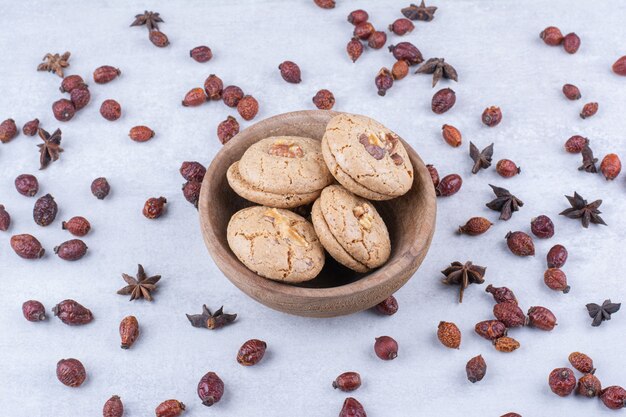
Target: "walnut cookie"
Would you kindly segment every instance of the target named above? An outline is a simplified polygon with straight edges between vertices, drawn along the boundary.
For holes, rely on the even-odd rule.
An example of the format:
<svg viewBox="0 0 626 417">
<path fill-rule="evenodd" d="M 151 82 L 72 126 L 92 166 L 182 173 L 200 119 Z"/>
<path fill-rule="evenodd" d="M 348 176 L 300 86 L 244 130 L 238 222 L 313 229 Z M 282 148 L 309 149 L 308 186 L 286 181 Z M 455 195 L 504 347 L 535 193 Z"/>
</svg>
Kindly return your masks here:
<svg viewBox="0 0 626 417">
<path fill-rule="evenodd" d="M 383 220 L 372 204 L 366 200 L 358 197 L 339 185 L 330 185 L 323 190 L 319 199 L 314 202 L 311 216 L 315 231 L 324 247 L 332 257 L 345 266 L 357 272 L 366 272 L 383 264 L 387 261 L 390 255 L 391 245 L 387 228 Z"/>
<path fill-rule="evenodd" d="M 227 227 L 227 240 L 231 249 L 240 261 L 248 268 L 259 275 L 273 280 L 291 283 L 306 281 L 315 278 L 324 266 L 325 258 L 324 250 L 311 223 L 300 216 L 288 210 L 272 208 L 261 206 L 254 206 L 239 211 L 232 216 Z"/>
<path fill-rule="evenodd" d="M 322 153 L 325 161 L 332 174 L 346 189 L 359 196 L 373 200 L 386 200 L 398 197 L 409 191 L 412 185 L 414 176 L 413 168 L 407 153 L 397 135 L 379 123 L 364 116 L 348 114 L 341 114 L 332 118 L 328 124 L 322 140 Z"/>
<path fill-rule="evenodd" d="M 294 208 L 314 201 L 319 195 L 324 187 L 335 181 L 327 168 L 322 156 L 319 141 L 308 138 L 290 136 L 268 137 L 256 143 L 246 150 L 240 161 L 233 163 L 227 173 L 227 178 L 230 185 L 237 194 L 246 199 L 259 204 L 280 208 Z"/>
</svg>

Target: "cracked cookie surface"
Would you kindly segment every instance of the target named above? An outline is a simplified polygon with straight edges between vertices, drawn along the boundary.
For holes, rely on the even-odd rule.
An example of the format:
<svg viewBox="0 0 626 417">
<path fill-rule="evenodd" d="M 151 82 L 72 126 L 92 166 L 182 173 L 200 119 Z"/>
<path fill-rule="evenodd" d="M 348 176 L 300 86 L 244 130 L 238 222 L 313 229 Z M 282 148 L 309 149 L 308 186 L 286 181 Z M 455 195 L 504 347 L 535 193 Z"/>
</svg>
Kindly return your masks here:
<svg viewBox="0 0 626 417">
<path fill-rule="evenodd" d="M 288 210 L 258 206 L 242 209 L 231 217 L 227 229 L 227 238 L 230 248 L 241 262 L 248 268 L 262 277 L 284 282 L 294 283 L 306 281 L 315 278 L 319 273 L 324 265 L 325 257 L 323 248 L 316 234 L 312 224 L 302 217 Z"/>
</svg>

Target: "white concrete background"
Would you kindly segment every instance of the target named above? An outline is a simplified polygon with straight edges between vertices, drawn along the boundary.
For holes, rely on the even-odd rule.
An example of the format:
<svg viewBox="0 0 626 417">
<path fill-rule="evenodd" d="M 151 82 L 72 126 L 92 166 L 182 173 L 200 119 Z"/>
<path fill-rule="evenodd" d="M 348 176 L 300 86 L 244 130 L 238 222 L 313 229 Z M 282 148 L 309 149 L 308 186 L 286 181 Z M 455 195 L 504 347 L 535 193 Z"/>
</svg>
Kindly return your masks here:
<svg viewBox="0 0 626 417">
<path fill-rule="evenodd" d="M 547 374 L 555 367 L 566 366 L 568 353 L 577 349 L 592 355 L 604 385 L 626 384 L 624 346 L 626 311 L 598 328 L 592 328 L 584 304 L 609 299 L 625 302 L 623 241 L 626 188 L 624 174 L 613 182 L 577 170 L 580 158 L 563 152 L 563 142 L 574 133 L 589 137 L 598 158 L 612 151 L 624 155 L 626 80 L 611 73 L 610 66 L 624 50 L 626 4 L 617 0 L 590 3 L 581 1 L 433 1 L 440 8 L 433 23 L 416 22 L 415 32 L 402 38 L 390 34 L 388 44 L 406 40 L 415 43 L 426 57 L 445 57 L 460 73 L 459 83 L 441 82 L 437 88 L 452 87 L 457 93 L 457 105 L 443 116 L 430 112 L 430 77 L 414 74 L 396 84 L 383 99 L 377 96 L 372 80 L 380 67 L 394 63 L 387 50 L 367 51 L 355 65 L 346 58 L 345 47 L 353 28 L 344 20 L 351 9 L 366 8 L 375 26 L 382 29 L 398 17 L 406 1 L 339 1 L 335 10 L 321 10 L 308 0 L 292 1 L 82 2 L 66 0 L 21 2 L 1 1 L 0 29 L 0 118 L 13 117 L 20 125 L 37 116 L 46 129 L 62 128 L 65 154 L 45 171 L 38 171 L 37 139 L 22 136 L 0 147 L 0 200 L 14 217 L 12 227 L 0 240 L 0 409 L 12 416 L 95 416 L 112 393 L 122 396 L 129 416 L 148 416 L 165 399 L 176 398 L 188 404 L 187 416 L 337 416 L 346 395 L 331 389 L 331 381 L 344 370 L 359 370 L 365 383 L 355 394 L 371 416 L 410 415 L 497 416 L 513 410 L 523 415 L 612 416 L 598 400 L 556 397 L 547 387 Z M 466 180 L 458 196 L 439 200 L 437 230 L 429 255 L 414 278 L 397 295 L 401 310 L 390 319 L 366 312 L 336 319 L 303 319 L 271 311 L 242 294 L 218 271 L 203 245 L 196 211 L 181 197 L 178 167 L 186 159 L 208 164 L 220 148 L 214 129 L 232 110 L 218 102 L 191 109 L 179 106 L 183 95 L 213 72 L 257 97 L 262 106 L 256 121 L 286 111 L 314 108 L 310 99 L 320 87 L 334 91 L 337 110 L 368 114 L 398 132 L 444 175 L 456 171 Z M 492 301 L 483 291 L 487 283 L 512 287 L 524 308 L 539 304 L 553 309 L 560 324 L 551 334 L 527 328 L 511 332 L 523 345 L 514 354 L 501 354 L 472 332 L 475 322 L 491 317 Z M 72 51 L 70 73 L 87 77 L 103 63 L 120 67 L 123 76 L 108 85 L 91 84 L 92 102 L 69 123 L 60 123 L 52 118 L 50 104 L 61 97 L 58 76 L 34 71 L 44 53 Z M 20 303 L 34 297 L 48 307 L 71 297 L 92 309 L 96 321 L 84 327 L 67 327 L 55 318 L 36 325 L 23 320 Z M 508 253 L 503 236 L 510 230 L 528 230 L 531 217 L 544 213 L 554 218 L 556 238 L 536 242 L 537 257 L 523 260 Z M 35 200 L 16 193 L 12 179 L 24 172 L 37 174 L 42 194 L 52 193 L 61 208 L 56 221 L 46 229 L 35 225 L 30 214 Z M 73 215 L 83 215 L 92 221 L 88 256 L 74 264 L 54 257 L 51 248 L 70 237 L 59 224 Z M 457 289 L 442 286 L 439 271 L 453 260 L 469 260 L 488 267 L 485 285 L 468 289 L 463 305 L 456 304 Z M 481 147 L 495 141 L 495 160 L 506 157 L 519 162 L 523 171 L 519 177 L 504 181 L 491 169 L 472 177 L 466 148 L 470 139 Z M 549 291 L 542 282 L 545 252 L 556 242 L 566 245 L 571 253 L 566 268 L 573 289 L 567 296 Z M 120 274 L 134 273 L 141 262 L 149 273 L 163 275 L 154 303 L 132 302 L 114 292 L 124 284 Z M 584 229 L 577 222 L 558 216 L 574 189 L 590 200 L 600 198 L 607 226 Z M 199 312 L 202 303 L 241 314 L 234 326 L 213 332 L 192 328 L 183 314 Z M 146 9 L 160 11 L 172 46 L 161 50 L 149 44 L 146 28 L 128 28 L 135 14 Z M 487 183 L 507 187 L 526 202 L 509 222 L 496 221 L 497 215 L 483 206 L 493 197 Z M 548 24 L 579 33 L 583 45 L 575 56 L 543 44 L 537 35 Z M 64 357 L 78 357 L 87 368 L 88 380 L 80 389 L 69 389 L 55 379 L 55 362 Z M 196 397 L 196 382 L 209 369 L 218 373 L 227 385 L 223 400 L 209 410 Z M 9 236 L 18 233 L 33 233 L 49 252 L 43 260 L 20 260 L 9 247 Z M 263 338 L 270 346 L 265 360 L 248 370 L 236 364 L 235 353 L 245 339 Z M 119 349 L 118 322 L 128 313 L 138 316 L 143 334 L 131 351 Z M 435 336 L 439 320 L 455 321 L 463 331 L 463 345 L 457 352 L 442 348 Z M 476 214 L 492 218 L 496 226 L 481 238 L 458 237 L 454 228 Z M 400 343 L 399 359 L 382 363 L 373 353 L 374 336 L 391 335 Z M 155 222 L 145 219 L 140 211 L 147 196 L 167 196 L 168 214 Z M 465 378 L 465 362 L 480 353 L 489 364 L 486 379 L 472 386 Z M 281 79 L 276 65 L 289 58 L 302 67 L 303 83 L 291 86 Z M 465 146 L 451 150 L 439 137 L 442 123 L 455 124 L 464 134 Z M 122 103 L 123 117 L 112 124 L 99 116 L 99 104 L 109 97 Z M 502 124 L 492 130 L 481 125 L 480 113 L 488 105 L 499 105 L 505 114 Z M 158 135 L 148 144 L 132 143 L 126 133 L 135 124 L 151 125 Z M 108 176 L 113 191 L 105 201 L 97 201 L 89 192 L 90 181 L 97 176 Z M 214 60 L 202 65 L 189 59 L 188 50 L 202 43 L 212 47 Z M 569 103 L 559 91 L 565 82 L 578 84 L 584 99 Z M 577 114 L 585 101 L 598 101 L 601 109 L 593 119 L 581 120 Z"/>
</svg>

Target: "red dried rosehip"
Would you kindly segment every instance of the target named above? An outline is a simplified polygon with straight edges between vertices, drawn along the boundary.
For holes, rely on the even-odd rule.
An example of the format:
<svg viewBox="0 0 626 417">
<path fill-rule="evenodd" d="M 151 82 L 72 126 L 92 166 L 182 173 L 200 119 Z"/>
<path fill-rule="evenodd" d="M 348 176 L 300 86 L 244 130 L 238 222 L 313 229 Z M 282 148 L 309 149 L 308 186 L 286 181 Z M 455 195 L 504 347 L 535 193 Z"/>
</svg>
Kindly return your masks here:
<svg viewBox="0 0 626 417">
<path fill-rule="evenodd" d="M 456 94 L 452 89 L 448 88 L 444 88 L 435 93 L 432 98 L 431 104 L 431 108 L 434 113 L 438 114 L 442 114 L 446 112 L 451 109 L 454 105 L 456 101 Z"/>
<path fill-rule="evenodd" d="M 200 196 L 201 186 L 201 182 L 195 181 L 189 181 L 184 184 L 182 188 L 183 194 L 186 200 L 192 204 L 198 209 L 198 204 Z"/>
<path fill-rule="evenodd" d="M 369 22 L 365 21 L 360 23 L 355 26 L 353 33 L 354 36 L 362 40 L 367 40 L 370 36 L 375 30 L 374 26 Z"/>
<path fill-rule="evenodd" d="M 22 131 L 25 135 L 29 136 L 33 136 L 38 133 L 39 123 L 40 123 L 38 119 L 36 118 L 32 120 L 23 125 Z"/>
<path fill-rule="evenodd" d="M 331 110 L 335 103 L 335 98 L 332 92 L 326 89 L 320 89 L 315 95 L 312 99 L 313 102 L 318 109 L 325 110 Z"/>
<path fill-rule="evenodd" d="M 588 118 L 596 114 L 599 106 L 597 102 L 591 102 L 584 105 L 580 115 L 581 118 L 584 119 Z"/>
<path fill-rule="evenodd" d="M 91 227 L 89 221 L 83 217 L 79 216 L 75 216 L 68 220 L 67 222 L 63 221 L 62 224 L 62 229 L 67 230 L 74 236 L 83 237 L 89 232 Z"/>
<path fill-rule="evenodd" d="M 578 384 L 576 390 L 576 394 L 589 398 L 598 397 L 601 391 L 601 384 L 599 379 L 595 375 L 591 374 L 585 374 L 578 380 Z"/>
<path fill-rule="evenodd" d="M 413 31 L 415 25 L 409 19 L 403 18 L 399 18 L 388 26 L 389 30 L 397 35 L 402 36 Z"/>
<path fill-rule="evenodd" d="M 373 49 L 380 49 L 385 45 L 387 38 L 386 33 L 381 31 L 376 31 L 372 33 L 368 39 L 368 46 Z"/>
<path fill-rule="evenodd" d="M 0 204 L 0 230 L 3 231 L 7 231 L 10 226 L 11 220 L 10 214 L 7 212 L 4 206 Z"/>
<path fill-rule="evenodd" d="M 468 220 L 465 225 L 459 226 L 458 231 L 459 234 L 466 234 L 472 236 L 476 236 L 485 233 L 493 224 L 487 219 L 483 217 L 473 217 Z"/>
<path fill-rule="evenodd" d="M 440 180 L 438 172 L 436 168 L 431 164 L 427 164 L 426 166 L 428 170 L 434 187 L 436 188 L 439 184 Z"/>
<path fill-rule="evenodd" d="M 319 7 L 325 9 L 331 9 L 335 7 L 335 0 L 314 0 L 314 3 Z"/>
<path fill-rule="evenodd" d="M 0 142 L 7 143 L 18 135 L 18 130 L 14 120 L 12 119 L 7 119 L 0 124 Z"/>
<path fill-rule="evenodd" d="M 182 414 L 185 409 L 185 404 L 175 399 L 171 399 L 163 402 L 158 405 L 155 410 L 156 417 L 178 417 Z"/>
<path fill-rule="evenodd" d="M 361 9 L 358 9 L 353 11 L 348 15 L 347 20 L 350 23 L 356 26 L 357 25 L 361 23 L 365 22 L 369 19 L 369 15 L 366 11 Z"/>
<path fill-rule="evenodd" d="M 554 225 L 552 221 L 547 215 L 541 215 L 531 220 L 531 231 L 536 237 L 541 238 L 551 238 L 554 234 Z"/>
<path fill-rule="evenodd" d="M 444 124 L 442 127 L 442 136 L 447 144 L 453 147 L 459 147 L 462 143 L 462 136 L 460 131 L 455 127 L 451 125 Z"/>
<path fill-rule="evenodd" d="M 512 412 L 505 414 L 500 417 L 523 417 L 520 414 Z"/>
<path fill-rule="evenodd" d="M 70 93 L 73 89 L 77 88 L 81 88 L 86 86 L 81 76 L 77 75 L 70 75 L 63 78 L 61 85 L 59 89 L 62 93 Z"/>
<path fill-rule="evenodd" d="M 218 138 L 222 144 L 225 144 L 237 134 L 239 133 L 240 126 L 236 119 L 231 116 L 227 116 L 227 119 L 219 123 L 217 130 L 217 134 Z"/>
<path fill-rule="evenodd" d="M 201 378 L 198 384 L 197 391 L 198 395 L 202 401 L 202 404 L 206 406 L 211 406 L 220 401 L 224 391 L 224 383 L 215 372 L 209 372 Z"/>
<path fill-rule="evenodd" d="M 123 404 L 119 396 L 113 395 L 110 399 L 106 401 L 103 407 L 103 417 L 122 417 L 124 413 L 124 409 Z"/>
<path fill-rule="evenodd" d="M 505 324 L 498 320 L 488 320 L 479 322 L 475 326 L 475 332 L 480 336 L 488 340 L 493 341 L 507 335 L 507 328 Z"/>
<path fill-rule="evenodd" d="M 526 321 L 526 318 L 523 312 L 516 303 L 512 302 L 499 302 L 494 306 L 493 311 L 495 317 L 500 321 L 505 324 L 506 328 L 520 327 L 524 325 Z"/>
<path fill-rule="evenodd" d="M 577 100 L 581 98 L 581 94 L 579 89 L 575 85 L 569 84 L 565 84 L 562 89 L 564 96 L 570 100 Z"/>
<path fill-rule="evenodd" d="M 237 355 L 237 362 L 244 366 L 252 366 L 258 363 L 263 357 L 265 353 L 267 346 L 265 342 L 257 339 L 252 339 L 245 342 L 240 348 Z"/>
<path fill-rule="evenodd" d="M 565 144 L 565 150 L 570 153 L 580 153 L 585 146 L 588 146 L 589 140 L 579 135 L 574 135 L 567 140 Z"/>
<path fill-rule="evenodd" d="M 53 314 L 59 318 L 64 324 L 72 326 L 88 324 L 94 319 L 91 311 L 74 300 L 68 299 L 61 302 L 52 308 Z"/>
<path fill-rule="evenodd" d="M 574 389 L 576 385 L 576 379 L 574 374 L 572 370 L 568 368 L 557 368 L 552 371 L 549 376 L 549 385 L 552 391 L 556 394 L 562 397 L 568 396 Z"/>
<path fill-rule="evenodd" d="M 109 194 L 110 190 L 110 186 L 106 178 L 102 177 L 94 179 L 91 185 L 91 191 L 93 195 L 97 198 L 101 200 L 105 198 Z"/>
<path fill-rule="evenodd" d="M 362 404 L 352 397 L 345 398 L 345 400 L 341 410 L 338 417 L 366 417 L 366 413 Z"/>
<path fill-rule="evenodd" d="M 106 120 L 113 121 L 118 120 L 121 116 L 122 110 L 120 104 L 116 101 L 112 99 L 106 99 L 101 105 L 100 109 L 100 113 Z"/>
<path fill-rule="evenodd" d="M 399 80 L 405 78 L 409 71 L 409 66 L 407 62 L 403 60 L 397 60 L 392 67 L 391 72 L 394 80 Z"/>
<path fill-rule="evenodd" d="M 568 33 L 563 39 L 563 45 L 564 49 L 567 53 L 572 54 L 576 53 L 580 46 L 581 42 L 580 38 L 574 33 Z"/>
<path fill-rule="evenodd" d="M 196 161 L 184 161 L 181 165 L 179 171 L 181 175 L 185 180 L 190 181 L 196 181 L 200 182 L 203 180 L 206 173 L 206 168 L 200 163 Z"/>
<path fill-rule="evenodd" d="M 47 226 L 53 222 L 56 217 L 58 211 L 58 207 L 54 199 L 50 194 L 46 194 L 38 199 L 35 203 L 33 211 L 33 216 L 35 223 L 41 226 Z"/>
<path fill-rule="evenodd" d="M 482 115 L 482 121 L 486 126 L 491 127 L 495 127 L 501 122 L 502 118 L 502 112 L 500 108 L 496 106 L 492 106 L 485 109 Z"/>
<path fill-rule="evenodd" d="M 221 99 L 223 90 L 223 83 L 221 79 L 217 76 L 212 74 L 207 77 L 204 83 L 204 88 L 207 96 L 209 100 L 217 100 Z"/>
<path fill-rule="evenodd" d="M 37 194 L 39 187 L 38 180 L 34 175 L 28 174 L 22 174 L 15 178 L 14 183 L 17 191 L 22 195 L 29 197 L 31 197 Z"/>
<path fill-rule="evenodd" d="M 392 295 L 391 295 L 382 301 L 374 307 L 376 311 L 380 314 L 390 316 L 396 313 L 399 307 L 396 298 Z"/>
<path fill-rule="evenodd" d="M 551 26 L 543 30 L 540 34 L 540 38 L 548 45 L 552 46 L 556 46 L 560 45 L 563 41 L 563 36 L 560 30 L 557 27 Z"/>
<path fill-rule="evenodd" d="M 99 84 L 104 84 L 109 82 L 113 80 L 118 77 L 121 73 L 120 69 L 107 65 L 99 67 L 94 71 L 93 76 L 94 81 Z"/>
<path fill-rule="evenodd" d="M 595 373 L 595 369 L 593 365 L 593 360 L 587 355 L 583 353 L 579 352 L 573 352 L 567 357 L 572 366 L 577 370 L 582 373 L 591 374 Z"/>
<path fill-rule="evenodd" d="M 466 372 L 468 380 L 473 383 L 481 381 L 484 377 L 487 369 L 487 365 L 482 355 L 478 355 L 467 362 L 466 367 Z"/>
<path fill-rule="evenodd" d="M 76 88 L 71 91 L 70 95 L 71 101 L 74 106 L 76 111 L 80 110 L 86 106 L 89 102 L 91 97 L 89 89 L 86 87 L 82 87 L 80 88 Z"/>
<path fill-rule="evenodd" d="M 600 166 L 600 170 L 607 180 L 613 180 L 618 176 L 621 171 L 621 162 L 617 154 L 612 153 L 606 155 L 603 159 Z"/>
<path fill-rule="evenodd" d="M 346 47 L 347 53 L 350 58 L 354 63 L 360 57 L 363 51 L 363 46 L 362 44 L 357 37 L 353 37 L 348 43 Z"/>
<path fill-rule="evenodd" d="M 155 219 L 161 217 L 165 209 L 165 205 L 167 201 L 164 197 L 154 198 L 154 197 L 148 199 L 145 203 L 143 209 L 143 214 L 146 218 L 151 219 Z"/>
<path fill-rule="evenodd" d="M 448 197 L 458 192 L 462 185 L 462 178 L 457 174 L 449 174 L 441 179 L 439 183 L 436 188 L 436 196 Z"/>
<path fill-rule="evenodd" d="M 454 323 L 450 322 L 441 321 L 438 326 L 437 336 L 439 341 L 446 347 L 454 349 L 459 349 L 461 342 L 461 333 L 458 327 Z"/>
<path fill-rule="evenodd" d="M 135 316 L 125 316 L 120 323 L 119 328 L 119 332 L 121 340 L 121 349 L 128 349 L 134 344 L 140 333 L 139 329 L 139 325 L 138 321 Z"/>
<path fill-rule="evenodd" d="M 374 351 L 379 358 L 383 360 L 392 360 L 396 358 L 398 353 L 398 345 L 396 341 L 392 338 L 388 336 L 382 336 L 375 339 Z"/>
<path fill-rule="evenodd" d="M 612 69 L 615 74 L 623 76 L 626 76 L 626 56 L 622 56 L 612 65 Z"/>
<path fill-rule="evenodd" d="M 506 287 L 495 287 L 490 283 L 486 288 L 486 292 L 491 294 L 496 302 L 496 303 L 509 302 L 516 304 L 518 303 L 513 291 Z"/>
<path fill-rule="evenodd" d="M 378 90 L 378 96 L 385 96 L 387 90 L 393 86 L 393 76 L 391 72 L 386 67 L 382 67 L 375 78 L 375 84 Z"/>
<path fill-rule="evenodd" d="M 33 236 L 29 234 L 21 234 L 12 236 L 10 240 L 10 245 L 17 255 L 25 259 L 37 259 L 43 257 L 45 251 L 42 247 L 41 243 Z"/>
<path fill-rule="evenodd" d="M 41 302 L 34 300 L 29 300 L 24 302 L 22 306 L 22 311 L 25 319 L 31 322 L 35 322 L 42 321 L 46 319 L 45 308 Z"/>
<path fill-rule="evenodd" d="M 558 291 L 562 291 L 563 293 L 567 293 L 570 291 L 570 287 L 567 283 L 567 278 L 564 272 L 558 268 L 548 268 L 544 273 L 544 282 L 546 286 L 553 290 Z"/>
<path fill-rule="evenodd" d="M 81 259 L 86 253 L 88 248 L 82 240 L 78 239 L 72 239 L 62 243 L 58 246 L 54 248 L 54 253 L 58 255 L 61 259 L 69 261 L 75 261 Z"/>
<path fill-rule="evenodd" d="M 278 67 L 281 75 L 284 80 L 290 83 L 301 83 L 301 71 L 298 65 L 291 61 L 283 61 Z"/>
<path fill-rule="evenodd" d="M 333 388 L 338 389 L 344 392 L 349 392 L 353 391 L 357 389 L 361 386 L 361 380 L 360 375 L 356 372 L 346 372 L 341 374 L 334 380 L 332 384 Z"/>
<path fill-rule="evenodd" d="M 141 126 L 135 126 L 131 128 L 129 132 L 129 136 L 133 141 L 140 142 L 145 142 L 149 140 L 154 137 L 155 133 L 152 129 L 147 126 L 139 125 Z"/>
<path fill-rule="evenodd" d="M 207 46 L 199 46 L 190 50 L 190 57 L 197 62 L 202 63 L 208 62 L 213 57 L 211 49 Z"/>
<path fill-rule="evenodd" d="M 259 107 L 258 101 L 254 97 L 250 95 L 245 95 L 239 102 L 237 106 L 237 110 L 240 115 L 244 120 L 248 121 L 253 119 L 257 115 Z"/>
<path fill-rule="evenodd" d="M 83 384 L 86 378 L 86 372 L 82 363 L 79 360 L 72 358 L 60 360 L 57 364 L 56 373 L 58 380 L 65 385 L 69 387 L 78 387 Z"/>
<path fill-rule="evenodd" d="M 550 249 L 547 255 L 547 264 L 549 268 L 561 268 L 566 262 L 568 255 L 568 251 L 563 245 L 557 244 Z"/>
<path fill-rule="evenodd" d="M 69 100 L 65 99 L 61 99 L 53 103 L 52 109 L 54 116 L 57 120 L 65 122 L 71 120 L 75 114 L 76 110 L 74 104 Z"/>
<path fill-rule="evenodd" d="M 531 236 L 525 233 L 520 231 L 510 232 L 504 237 L 507 239 L 507 245 L 512 253 L 518 256 L 534 256 L 535 252 L 534 243 Z"/>
<path fill-rule="evenodd" d="M 505 178 L 509 178 L 514 176 L 520 173 L 521 169 L 512 161 L 508 159 L 503 159 L 498 161 L 496 165 L 496 170 L 499 175 Z"/>
<path fill-rule="evenodd" d="M 626 408 L 626 390 L 619 386 L 610 386 L 601 391 L 600 398 L 603 403 L 607 408 L 612 409 L 617 409 Z"/>
<path fill-rule="evenodd" d="M 224 88 L 222 92 L 222 100 L 228 107 L 235 108 L 239 102 L 244 96 L 243 90 L 237 86 L 231 85 Z"/>
<path fill-rule="evenodd" d="M 389 46 L 389 50 L 397 60 L 405 60 L 411 66 L 416 65 L 424 61 L 423 57 L 419 49 L 409 42 L 401 42 L 397 44 Z"/>
<path fill-rule="evenodd" d="M 155 46 L 160 47 L 165 47 L 169 45 L 169 41 L 167 36 L 163 33 L 157 30 L 151 30 L 149 33 L 149 39 Z"/>
<path fill-rule="evenodd" d="M 204 89 L 200 88 L 194 88 L 188 91 L 182 101 L 182 105 L 186 107 L 193 107 L 201 105 L 207 101 L 207 97 Z"/>
<path fill-rule="evenodd" d="M 544 307 L 538 306 L 534 306 L 529 309 L 527 314 L 528 318 L 528 325 L 545 331 L 551 331 L 557 324 L 557 320 L 554 314 L 548 309 Z"/>
</svg>

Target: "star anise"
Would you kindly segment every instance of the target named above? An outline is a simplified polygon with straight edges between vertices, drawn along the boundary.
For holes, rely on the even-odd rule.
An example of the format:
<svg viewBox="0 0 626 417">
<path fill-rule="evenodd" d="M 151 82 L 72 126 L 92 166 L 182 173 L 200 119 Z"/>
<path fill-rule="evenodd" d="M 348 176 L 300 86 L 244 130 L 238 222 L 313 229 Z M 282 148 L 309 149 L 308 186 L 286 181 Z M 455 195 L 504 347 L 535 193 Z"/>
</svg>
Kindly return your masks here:
<svg viewBox="0 0 626 417">
<path fill-rule="evenodd" d="M 426 7 L 424 0 L 422 0 L 419 6 L 412 4 L 405 8 L 401 9 L 402 14 L 407 18 L 411 20 L 431 21 L 434 19 L 434 15 L 437 9 L 437 7 L 432 6 Z"/>
<path fill-rule="evenodd" d="M 38 132 L 39 137 L 43 140 L 44 144 L 38 144 L 40 155 L 40 169 L 45 169 L 50 163 L 59 159 L 60 153 L 64 151 L 60 146 L 62 133 L 60 129 L 56 129 L 51 135 L 45 130 L 39 127 Z"/>
<path fill-rule="evenodd" d="M 519 199 L 513 195 L 506 189 L 489 184 L 497 198 L 486 204 L 487 207 L 495 211 L 500 211 L 500 220 L 508 220 L 512 217 L 512 213 L 519 210 L 519 207 L 523 206 L 524 203 Z"/>
<path fill-rule="evenodd" d="M 141 298 L 144 298 L 149 301 L 153 300 L 151 292 L 157 289 L 157 282 L 158 282 L 162 276 L 158 275 L 147 277 L 145 272 L 143 266 L 139 264 L 136 278 L 124 273 L 122 275 L 123 279 L 128 285 L 117 291 L 117 294 L 124 295 L 131 295 L 130 301 Z"/>
<path fill-rule="evenodd" d="M 158 30 L 158 22 L 165 22 L 160 18 L 159 13 L 145 10 L 143 14 L 139 14 L 135 16 L 135 20 L 133 22 L 130 26 L 137 26 L 146 25 L 149 31 Z"/>
<path fill-rule="evenodd" d="M 206 305 L 203 305 L 201 314 L 194 315 L 186 314 L 187 317 L 193 327 L 206 328 L 212 330 L 225 326 L 233 322 L 236 318 L 238 314 L 229 314 L 223 313 L 223 307 L 222 307 L 213 313 L 208 309 Z"/>
<path fill-rule="evenodd" d="M 70 52 L 66 52 L 61 55 L 57 53 L 54 54 L 48 53 L 44 56 L 42 63 L 38 65 L 37 70 L 42 71 L 54 72 L 60 77 L 64 77 L 63 68 L 69 67 L 69 59 L 71 54 Z"/>
<path fill-rule="evenodd" d="M 474 162 L 472 173 L 474 174 L 478 173 L 481 169 L 485 169 L 491 166 L 493 151 L 494 144 L 493 143 L 481 151 L 470 141 L 470 156 Z"/>
<path fill-rule="evenodd" d="M 565 196 L 572 207 L 567 209 L 560 213 L 560 214 L 572 219 L 580 219 L 584 228 L 588 227 L 590 223 L 606 225 L 605 221 L 600 217 L 601 211 L 597 210 L 602 203 L 601 199 L 593 201 L 592 203 L 588 203 L 585 199 L 576 192 L 575 191 L 574 196 Z"/>
<path fill-rule="evenodd" d="M 464 291 L 471 283 L 481 284 L 484 283 L 484 275 L 487 267 L 473 265 L 471 261 L 468 261 L 464 264 L 455 260 L 449 267 L 441 272 L 446 276 L 442 281 L 444 284 L 451 285 L 459 285 L 460 289 L 459 302 L 462 303 Z"/>
<path fill-rule="evenodd" d="M 426 74 L 433 74 L 432 87 L 434 87 L 442 77 L 456 81 L 458 81 L 458 75 L 454 67 L 447 63 L 446 63 L 444 58 L 430 58 L 415 71 L 415 73 Z"/>
<path fill-rule="evenodd" d="M 592 150 L 587 143 L 584 147 L 581 152 L 583 160 L 581 166 L 577 169 L 582 170 L 591 173 L 597 173 L 597 169 L 595 163 L 599 160 L 594 157 Z"/>
<path fill-rule="evenodd" d="M 591 325 L 595 327 L 600 326 L 603 321 L 612 319 L 610 315 L 620 310 L 621 303 L 612 303 L 610 299 L 606 299 L 601 306 L 594 303 L 590 303 L 586 305 L 589 315 L 593 320 Z"/>
</svg>

